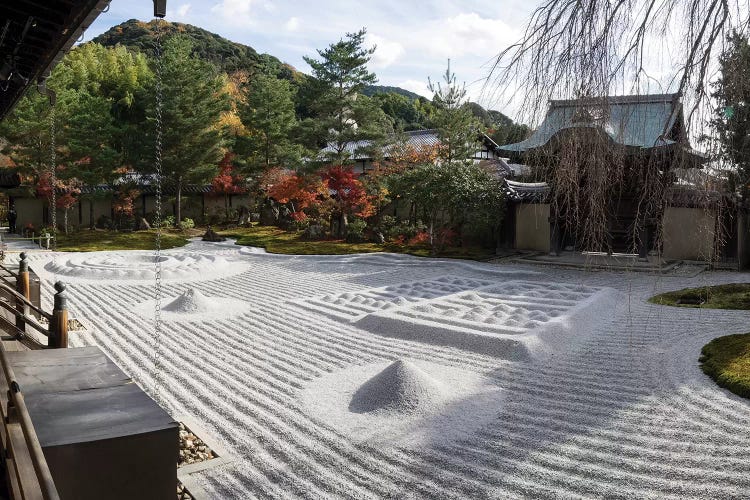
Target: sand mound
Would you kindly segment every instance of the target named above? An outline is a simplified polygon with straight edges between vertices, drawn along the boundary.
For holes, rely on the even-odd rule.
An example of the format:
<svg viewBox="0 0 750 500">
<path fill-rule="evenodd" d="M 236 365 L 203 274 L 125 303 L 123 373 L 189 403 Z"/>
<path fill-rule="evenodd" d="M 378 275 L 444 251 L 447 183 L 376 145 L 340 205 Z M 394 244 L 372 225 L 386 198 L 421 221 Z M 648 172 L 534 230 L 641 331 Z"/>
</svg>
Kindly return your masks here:
<svg viewBox="0 0 750 500">
<path fill-rule="evenodd" d="M 190 288 L 185 292 L 163 307 L 163 310 L 178 313 L 202 313 L 213 312 L 223 307 L 220 304 L 204 295 L 198 290 L 194 288 Z"/>
<path fill-rule="evenodd" d="M 349 406 L 349 410 L 356 413 L 364 413 L 380 410 L 411 413 L 421 408 L 430 407 L 444 399 L 445 391 L 441 384 L 410 362 L 403 360 L 397 360 L 362 385 L 354 394 Z"/>
<path fill-rule="evenodd" d="M 423 450 L 424 448 L 468 438 L 483 426 L 496 422 L 506 394 L 494 380 L 487 378 L 480 373 L 431 362 L 410 359 L 409 361 L 384 362 L 352 366 L 328 373 L 307 383 L 300 396 L 308 413 L 346 435 L 356 443 L 365 443 L 369 446 L 393 446 Z"/>
<path fill-rule="evenodd" d="M 122 251 L 120 252 L 99 252 L 67 254 L 55 258 L 44 265 L 44 272 L 58 276 L 64 276 L 69 279 L 96 280 L 154 280 L 156 259 L 152 252 L 142 251 Z M 231 261 L 219 255 L 205 255 L 195 252 L 185 252 L 171 251 L 160 256 L 162 279 L 173 280 L 189 280 L 216 279 L 244 272 L 248 267 L 247 263 Z"/>
<path fill-rule="evenodd" d="M 190 288 L 177 296 L 163 297 L 164 304 L 161 308 L 162 319 L 168 321 L 204 321 L 227 318 L 245 313 L 252 308 L 251 304 L 240 299 L 225 297 L 216 297 L 206 296 L 196 288 Z M 149 300 L 137 304 L 133 309 L 134 313 L 150 318 L 154 318 L 155 300 Z"/>
</svg>

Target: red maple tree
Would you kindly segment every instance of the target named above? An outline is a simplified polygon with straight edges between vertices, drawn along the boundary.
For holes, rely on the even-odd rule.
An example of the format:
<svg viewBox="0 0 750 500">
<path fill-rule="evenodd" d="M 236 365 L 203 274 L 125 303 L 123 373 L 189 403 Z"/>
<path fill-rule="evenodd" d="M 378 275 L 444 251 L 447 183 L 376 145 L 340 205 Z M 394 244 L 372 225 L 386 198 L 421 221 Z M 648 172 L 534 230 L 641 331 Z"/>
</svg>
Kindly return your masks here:
<svg viewBox="0 0 750 500">
<path fill-rule="evenodd" d="M 76 179 L 63 179 L 57 178 L 55 186 L 56 190 L 55 203 L 55 208 L 64 210 L 64 230 L 67 235 L 69 228 L 68 221 L 68 212 L 78 201 L 78 197 L 81 191 L 81 183 Z M 36 184 L 36 196 L 45 198 L 50 206 L 52 204 L 53 186 L 51 180 L 51 176 L 49 172 L 45 172 L 40 174 Z"/>
<path fill-rule="evenodd" d="M 375 208 L 369 195 L 368 195 L 364 185 L 359 179 L 359 174 L 354 173 L 351 166 L 332 165 L 321 171 L 321 177 L 327 184 L 331 195 L 335 202 L 337 213 L 342 216 L 355 215 L 361 217 L 369 217 L 375 213 Z"/>
<path fill-rule="evenodd" d="M 229 218 L 229 202 L 230 196 L 247 192 L 243 177 L 235 173 L 232 161 L 235 155 L 235 153 L 227 152 L 219 163 L 219 172 L 216 177 L 212 180 L 212 194 L 217 196 L 224 195 L 226 217 Z"/>
<path fill-rule="evenodd" d="M 285 204 L 290 204 L 291 212 L 296 213 L 301 212 L 307 208 L 319 203 L 321 195 L 327 194 L 327 185 L 318 178 L 311 176 L 306 176 L 290 171 L 285 172 L 275 172 L 274 177 L 274 183 L 267 185 L 267 190 L 268 196 L 280 203 Z M 300 220 L 301 215 L 297 214 L 294 219 Z"/>
</svg>

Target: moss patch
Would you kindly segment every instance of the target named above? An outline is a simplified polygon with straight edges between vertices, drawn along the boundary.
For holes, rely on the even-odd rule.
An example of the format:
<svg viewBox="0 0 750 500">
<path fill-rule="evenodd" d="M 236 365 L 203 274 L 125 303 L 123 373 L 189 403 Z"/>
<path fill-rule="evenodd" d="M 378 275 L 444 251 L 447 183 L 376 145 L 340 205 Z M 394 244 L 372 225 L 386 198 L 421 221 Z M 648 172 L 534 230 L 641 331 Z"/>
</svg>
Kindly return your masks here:
<svg viewBox="0 0 750 500">
<path fill-rule="evenodd" d="M 684 289 L 665 293 L 651 297 L 649 301 L 656 304 L 683 307 L 750 310 L 750 284 L 742 283 L 738 284 L 730 284 Z"/>
<path fill-rule="evenodd" d="M 388 243 L 382 245 L 374 243 L 348 243 L 342 240 L 333 240 L 329 239 L 316 241 L 303 240 L 300 232 L 289 232 L 273 226 L 254 226 L 234 228 L 218 232 L 224 236 L 238 239 L 235 244 L 265 248 L 268 253 L 298 255 L 338 255 L 360 253 L 387 252 L 408 254 L 425 257 L 431 256 L 428 248 Z M 494 254 L 491 250 L 473 247 L 446 248 L 438 257 L 461 258 L 479 260 L 491 258 Z"/>
<path fill-rule="evenodd" d="M 58 234 L 57 247 L 59 251 L 83 252 L 121 250 L 155 250 L 155 230 L 128 232 L 89 230 L 83 230 L 68 235 Z M 185 234 L 180 231 L 162 230 L 161 248 L 166 249 L 184 246 L 188 241 Z"/>
<path fill-rule="evenodd" d="M 703 347 L 700 360 L 701 364 L 701 369 L 719 385 L 742 397 L 750 398 L 750 334 L 736 334 L 716 338 Z"/>
<path fill-rule="evenodd" d="M 236 244 L 241 245 L 266 248 L 266 252 L 280 254 L 315 255 L 336 255 L 358 253 L 367 253 L 383 251 L 382 246 L 372 243 L 350 243 L 340 240 L 331 240 L 309 241 L 301 239 L 301 233 L 290 232 L 271 226 L 255 226 L 249 227 L 233 228 L 229 230 L 219 232 L 221 235 L 237 239 Z"/>
</svg>

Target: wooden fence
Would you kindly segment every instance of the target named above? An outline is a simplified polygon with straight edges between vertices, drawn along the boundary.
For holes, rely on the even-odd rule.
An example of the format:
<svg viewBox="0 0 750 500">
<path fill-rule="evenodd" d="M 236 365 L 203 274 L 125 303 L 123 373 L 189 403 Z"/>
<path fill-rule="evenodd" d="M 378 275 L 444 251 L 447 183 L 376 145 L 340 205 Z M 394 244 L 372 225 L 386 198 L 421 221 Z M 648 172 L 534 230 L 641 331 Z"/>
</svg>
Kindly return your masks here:
<svg viewBox="0 0 750 500">
<path fill-rule="evenodd" d="M 31 302 L 29 271 L 26 255 L 22 253 L 17 271 L 0 264 L 0 294 L 7 300 L 0 300 L 0 307 L 9 314 L 0 314 L 0 327 L 6 334 L 0 342 L 0 361 L 3 376 L 0 380 L 0 387 L 7 392 L 7 400 L 0 400 L 0 413 L 3 420 L 2 439 L 9 493 L 13 499 L 28 499 L 57 500 L 59 496 L 28 411 L 21 388 L 8 360 L 6 343 L 16 341 L 29 349 L 64 348 L 68 346 L 68 324 L 67 301 L 64 284 L 60 282 L 55 283 L 54 309 L 50 314 Z"/>
</svg>

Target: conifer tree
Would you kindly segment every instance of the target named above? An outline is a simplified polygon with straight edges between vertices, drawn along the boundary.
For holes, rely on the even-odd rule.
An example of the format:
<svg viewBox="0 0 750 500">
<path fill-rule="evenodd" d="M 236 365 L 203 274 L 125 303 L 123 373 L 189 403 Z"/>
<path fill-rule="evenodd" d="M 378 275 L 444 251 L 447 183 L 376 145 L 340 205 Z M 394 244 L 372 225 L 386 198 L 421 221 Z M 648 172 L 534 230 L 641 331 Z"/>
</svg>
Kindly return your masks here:
<svg viewBox="0 0 750 500">
<path fill-rule="evenodd" d="M 451 73 L 449 60 L 447 69 L 443 77 L 444 85 L 439 82 L 435 83 L 429 80 L 430 91 L 434 93 L 433 102 L 436 111 L 433 116 L 433 123 L 438 132 L 438 136 L 440 140 L 439 156 L 445 163 L 465 162 L 469 161 L 479 148 L 478 140 L 480 132 L 480 124 L 467 104 L 465 84 L 461 85 L 457 83 L 455 74 Z"/>
<path fill-rule="evenodd" d="M 713 97 L 717 102 L 717 106 L 712 124 L 717 132 L 721 157 L 729 168 L 730 190 L 738 192 L 745 209 L 748 205 L 750 192 L 750 77 L 750 45 L 748 39 L 734 32 L 728 39 L 727 48 L 720 59 L 721 76 L 714 85 Z"/>
<path fill-rule="evenodd" d="M 239 106 L 239 116 L 247 131 L 246 135 L 237 137 L 234 149 L 241 159 L 246 171 L 253 173 L 263 171 L 275 166 L 295 167 L 300 163 L 301 147 L 292 142 L 291 134 L 297 124 L 294 103 L 294 92 L 289 81 L 261 74 L 252 78 L 246 93 L 245 102 Z"/>
<path fill-rule="evenodd" d="M 338 166 L 344 165 L 350 160 L 351 152 L 347 151 L 347 144 L 367 140 L 373 141 L 382 140 L 392 126 L 389 120 L 376 103 L 360 93 L 364 88 L 377 82 L 376 75 L 368 70 L 367 65 L 376 48 L 363 48 L 366 29 L 354 33 L 347 33 L 345 37 L 324 50 L 317 50 L 321 60 L 308 57 L 303 58 L 312 68 L 316 98 L 311 106 L 315 115 L 314 119 L 306 121 L 307 133 L 320 145 L 328 145 L 322 160 Z"/>
<path fill-rule="evenodd" d="M 162 123 L 163 143 L 162 156 L 163 174 L 174 186 L 176 197 L 175 222 L 179 225 L 181 218 L 182 193 L 186 184 L 208 182 L 218 174 L 218 163 L 224 154 L 225 135 L 219 124 L 223 112 L 229 110 L 229 96 L 223 92 L 223 79 L 212 64 L 191 55 L 191 42 L 183 36 L 174 36 L 167 40 L 162 57 L 162 78 L 163 92 Z M 153 174 L 153 160 L 144 149 L 141 158 L 142 170 Z M 155 105 L 151 104 L 148 115 L 153 128 L 155 124 Z M 153 141 L 142 141 L 150 147 L 153 152 Z"/>
</svg>

